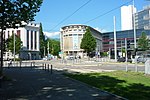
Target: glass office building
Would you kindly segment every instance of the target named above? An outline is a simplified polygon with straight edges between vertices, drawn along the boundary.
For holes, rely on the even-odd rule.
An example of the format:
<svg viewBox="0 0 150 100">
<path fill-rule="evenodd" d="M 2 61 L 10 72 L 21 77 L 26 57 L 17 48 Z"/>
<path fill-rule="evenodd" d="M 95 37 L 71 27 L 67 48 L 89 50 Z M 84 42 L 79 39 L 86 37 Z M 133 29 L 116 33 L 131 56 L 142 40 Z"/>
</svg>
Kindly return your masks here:
<svg viewBox="0 0 150 100">
<path fill-rule="evenodd" d="M 127 47 L 128 51 L 133 51 L 134 49 L 134 31 L 132 30 L 127 30 L 125 31 L 118 31 L 116 32 L 117 44 L 117 54 L 122 51 L 120 50 L 123 48 L 125 48 L 125 37 L 127 41 Z M 106 33 L 102 33 L 103 45 L 103 51 L 106 52 L 111 52 L 113 55 L 114 51 L 114 32 L 108 32 Z M 136 29 L 136 35 L 137 39 L 136 39 L 138 42 L 138 39 L 141 35 L 142 32 L 145 32 L 148 37 L 150 37 L 150 30 L 138 29 Z"/>
</svg>

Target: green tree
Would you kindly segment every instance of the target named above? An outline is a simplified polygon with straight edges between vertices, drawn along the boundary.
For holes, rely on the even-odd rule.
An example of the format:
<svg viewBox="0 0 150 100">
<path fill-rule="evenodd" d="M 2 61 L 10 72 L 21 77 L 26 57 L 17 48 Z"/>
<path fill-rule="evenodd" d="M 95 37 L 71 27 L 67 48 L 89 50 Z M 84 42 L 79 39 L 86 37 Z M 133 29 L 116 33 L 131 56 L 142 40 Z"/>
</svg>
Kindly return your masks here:
<svg viewBox="0 0 150 100">
<path fill-rule="evenodd" d="M 147 37 L 145 32 L 142 32 L 142 33 L 138 41 L 138 49 L 147 50 L 149 49 L 149 39 Z"/>
<path fill-rule="evenodd" d="M 54 56 L 58 56 L 60 51 L 60 41 L 54 40 L 52 40 L 52 47 L 51 52 Z"/>
<path fill-rule="evenodd" d="M 8 52 L 9 49 L 13 54 L 14 48 L 14 33 L 11 37 L 6 40 L 6 46 L 7 44 L 6 48 Z M 20 36 L 19 38 L 16 34 L 15 36 L 15 53 L 18 54 L 19 54 L 22 44 L 22 42 L 20 38 Z"/>
<path fill-rule="evenodd" d="M 96 40 L 92 35 L 90 30 L 88 26 L 88 28 L 86 30 L 85 34 L 83 36 L 80 47 L 81 49 L 85 49 L 83 50 L 88 53 L 89 56 L 89 53 L 95 50 L 96 46 Z"/>
<path fill-rule="evenodd" d="M 47 39 L 47 45 L 49 41 L 49 51 L 52 55 L 57 56 L 58 56 L 58 55 L 60 51 L 60 41 L 59 41 L 52 39 Z M 48 48 L 48 47 L 47 46 L 47 48 Z"/>
<path fill-rule="evenodd" d="M 45 38 L 42 27 L 42 24 L 40 22 L 40 53 L 43 58 L 46 46 L 46 42 Z"/>
<path fill-rule="evenodd" d="M 3 31 L 7 28 L 16 28 L 21 26 L 25 26 L 23 24 L 23 22 L 29 23 L 27 22 L 32 21 L 34 20 L 34 16 L 36 16 L 36 12 L 39 12 L 41 4 L 42 4 L 43 0 L 0 0 L 0 27 L 1 31 L 0 38 L 0 46 L 1 44 L 0 48 L 1 52 L 0 57 L 1 57 L 0 64 L 0 73 L 2 73 L 3 63 L 3 43 L 4 45 L 3 40 Z"/>
</svg>

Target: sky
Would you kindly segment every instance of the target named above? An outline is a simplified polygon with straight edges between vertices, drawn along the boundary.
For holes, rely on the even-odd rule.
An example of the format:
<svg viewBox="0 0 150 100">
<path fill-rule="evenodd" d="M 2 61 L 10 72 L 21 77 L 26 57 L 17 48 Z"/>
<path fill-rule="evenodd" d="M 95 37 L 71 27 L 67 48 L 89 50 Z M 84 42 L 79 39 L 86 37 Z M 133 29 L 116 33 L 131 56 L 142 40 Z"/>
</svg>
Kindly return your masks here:
<svg viewBox="0 0 150 100">
<path fill-rule="evenodd" d="M 121 17 L 120 7 L 125 4 L 126 6 L 129 5 L 133 5 L 132 0 L 43 0 L 43 3 L 40 9 L 40 12 L 37 13 L 35 19 L 36 22 L 41 23 L 42 23 L 42 26 L 44 34 L 50 38 L 59 38 L 59 32 L 61 27 L 72 24 L 81 24 L 93 27 L 102 32 L 109 32 L 114 30 L 114 23 L 113 19 L 114 15 L 116 18 L 116 30 L 121 30 L 121 20 L 120 15 Z M 139 11 L 143 9 L 143 6 L 150 5 L 150 1 L 146 0 L 134 0 L 135 4 L 135 6 L 137 9 Z"/>
</svg>

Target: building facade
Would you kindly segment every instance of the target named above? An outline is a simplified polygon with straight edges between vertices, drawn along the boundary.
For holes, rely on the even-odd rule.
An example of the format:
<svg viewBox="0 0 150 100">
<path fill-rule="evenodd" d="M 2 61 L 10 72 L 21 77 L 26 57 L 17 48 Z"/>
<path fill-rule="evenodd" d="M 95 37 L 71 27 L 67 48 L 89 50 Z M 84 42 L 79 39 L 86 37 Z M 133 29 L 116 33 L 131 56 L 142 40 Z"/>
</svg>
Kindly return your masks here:
<svg viewBox="0 0 150 100">
<path fill-rule="evenodd" d="M 117 55 L 120 56 L 119 53 L 120 51 L 121 53 L 121 49 L 124 48 L 125 48 L 125 37 L 127 41 L 127 50 L 129 51 L 133 51 L 134 49 L 134 31 L 132 30 L 126 30 L 124 31 L 118 31 L 116 32 L 117 44 Z M 102 33 L 103 41 L 103 48 L 104 52 L 108 52 L 112 54 L 110 55 L 114 55 L 114 32 L 109 32 L 105 33 Z M 150 30 L 140 29 L 136 29 L 136 36 L 137 40 L 136 38 L 137 42 L 140 36 L 141 36 L 142 32 L 145 32 L 148 37 L 150 37 Z"/>
<path fill-rule="evenodd" d="M 143 10 L 140 11 L 135 14 L 135 25 L 136 29 L 150 29 L 150 5 L 143 7 Z"/>
<path fill-rule="evenodd" d="M 60 36 L 60 41 L 61 51 L 67 56 L 71 55 L 75 56 L 79 56 L 83 57 L 84 56 L 83 53 L 84 52 L 83 49 L 80 48 L 80 46 L 83 36 L 86 31 L 86 28 L 89 27 L 91 32 L 93 36 L 96 40 L 97 45 L 96 47 L 96 51 L 94 52 L 101 52 L 103 50 L 102 46 L 103 48 L 102 43 L 102 36 L 100 32 L 89 26 L 83 25 L 70 25 L 62 27 L 60 31 L 61 31 Z"/>
<path fill-rule="evenodd" d="M 128 5 L 130 6 L 122 6 L 121 9 L 121 30 L 129 30 L 133 29 L 133 23 L 134 19 L 133 18 L 133 14 L 136 13 L 136 8 L 132 6 L 134 5 Z"/>
<path fill-rule="evenodd" d="M 9 38 L 13 33 L 17 35 L 19 38 L 20 36 L 20 38 L 22 42 L 22 46 L 20 51 L 20 55 L 19 55 L 21 59 L 29 60 L 40 59 L 39 51 L 40 49 L 39 37 L 40 37 L 39 31 L 40 29 L 40 23 L 37 23 L 32 22 L 28 23 L 25 27 L 20 27 L 15 29 L 13 28 L 9 28 L 5 30 L 4 35 L 5 40 Z"/>
</svg>

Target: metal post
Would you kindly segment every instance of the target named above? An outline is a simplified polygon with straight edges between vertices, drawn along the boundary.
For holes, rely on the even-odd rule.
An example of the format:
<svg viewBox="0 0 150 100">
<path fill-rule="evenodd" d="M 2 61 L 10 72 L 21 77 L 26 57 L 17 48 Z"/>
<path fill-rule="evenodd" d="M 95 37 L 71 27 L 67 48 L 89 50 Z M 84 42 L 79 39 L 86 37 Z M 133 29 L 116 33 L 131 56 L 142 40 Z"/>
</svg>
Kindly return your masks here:
<svg viewBox="0 0 150 100">
<path fill-rule="evenodd" d="M 128 61 L 127 54 L 127 39 L 125 37 L 125 47 L 126 59 L 126 73 L 128 70 L 128 64 L 127 59 Z"/>
<path fill-rule="evenodd" d="M 114 15 L 114 50 L 115 58 L 115 62 L 117 62 L 117 48 L 116 35 L 116 17 Z"/>
<path fill-rule="evenodd" d="M 136 33 L 135 20 L 135 13 L 134 9 L 135 3 L 134 5 L 134 0 L 133 1 L 133 6 L 132 10 L 134 11 L 132 11 L 133 15 L 132 13 L 133 17 L 133 22 L 134 34 L 134 47 L 136 50 L 137 45 L 136 47 Z"/>
<path fill-rule="evenodd" d="M 51 73 L 52 75 L 53 66 L 51 64 Z"/>
<path fill-rule="evenodd" d="M 49 71 L 49 63 L 48 65 L 48 73 Z"/>
</svg>

